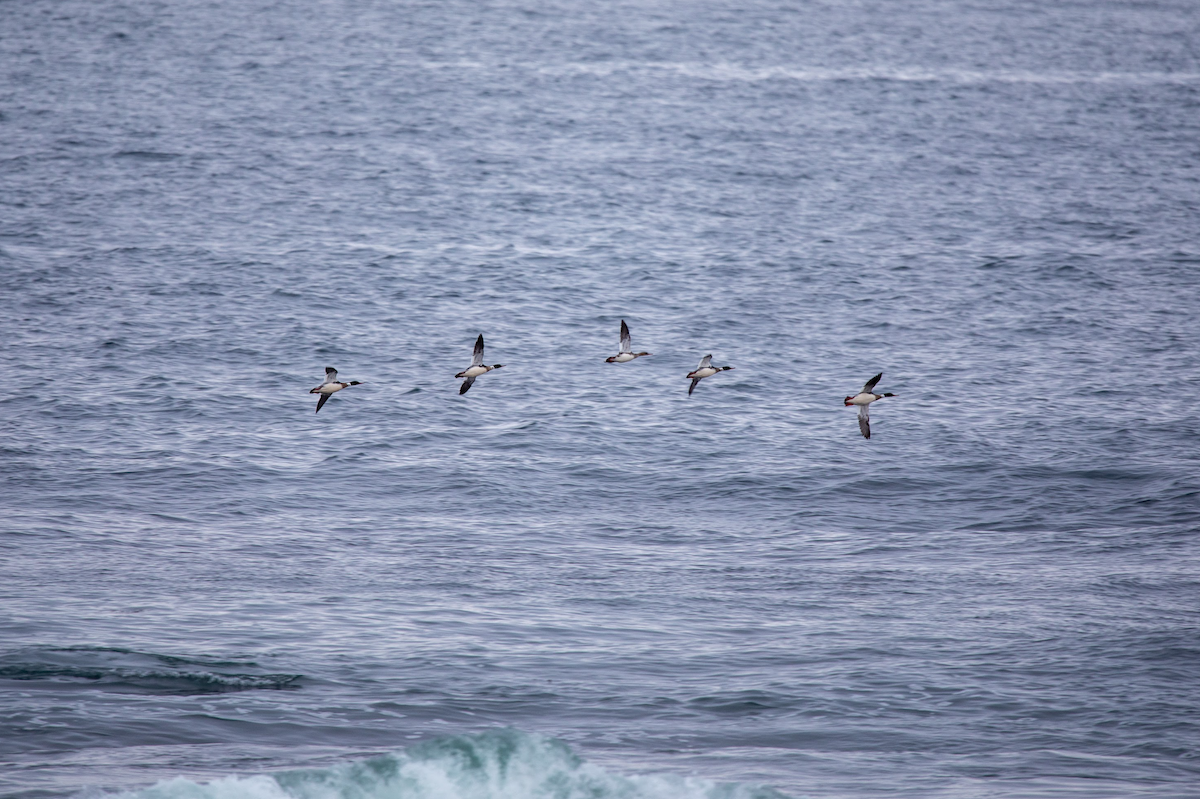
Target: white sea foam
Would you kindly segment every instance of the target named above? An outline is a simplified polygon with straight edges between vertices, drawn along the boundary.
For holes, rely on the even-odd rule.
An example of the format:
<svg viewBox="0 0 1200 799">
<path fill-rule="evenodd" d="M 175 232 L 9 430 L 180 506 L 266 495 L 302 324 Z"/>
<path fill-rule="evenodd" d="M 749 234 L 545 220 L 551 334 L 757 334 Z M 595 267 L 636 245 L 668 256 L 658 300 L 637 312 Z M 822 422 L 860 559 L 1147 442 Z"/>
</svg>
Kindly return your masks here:
<svg viewBox="0 0 1200 799">
<path fill-rule="evenodd" d="M 401 752 L 327 768 L 300 770 L 244 777 L 230 776 L 202 785 L 183 778 L 164 781 L 148 789 L 121 795 L 120 799 L 378 799 L 648 799 L 781 799 L 782 795 L 770 788 L 689 777 L 657 775 L 623 777 L 580 759 L 566 744 L 550 738 L 507 730 L 496 730 L 478 735 L 437 738 Z"/>
</svg>

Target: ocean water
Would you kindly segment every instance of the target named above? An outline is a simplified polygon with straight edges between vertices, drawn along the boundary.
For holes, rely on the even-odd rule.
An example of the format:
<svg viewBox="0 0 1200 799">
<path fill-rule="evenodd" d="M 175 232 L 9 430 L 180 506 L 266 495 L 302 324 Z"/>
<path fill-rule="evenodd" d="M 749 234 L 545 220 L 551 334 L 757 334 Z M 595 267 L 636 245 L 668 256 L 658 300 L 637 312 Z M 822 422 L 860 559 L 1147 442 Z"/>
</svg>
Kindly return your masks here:
<svg viewBox="0 0 1200 799">
<path fill-rule="evenodd" d="M 0 336 L 9 383 L 0 400 L 0 794 L 23 799 L 389 799 L 801 799 L 1200 797 L 1200 13 L 1193 2 L 646 0 L 635 2 L 313 0 L 309 2 L 10 0 L 0 3 Z M 882 371 L 868 441 L 841 399 Z M 494 371 L 460 397 L 457 380 L 482 332 Z M 362 384 L 334 395 L 318 415 L 311 393 L 329 365 Z M 705 379 L 689 398 L 686 373 L 706 354 L 736 369 Z M 609 365 L 623 318 L 645 359 Z"/>
</svg>

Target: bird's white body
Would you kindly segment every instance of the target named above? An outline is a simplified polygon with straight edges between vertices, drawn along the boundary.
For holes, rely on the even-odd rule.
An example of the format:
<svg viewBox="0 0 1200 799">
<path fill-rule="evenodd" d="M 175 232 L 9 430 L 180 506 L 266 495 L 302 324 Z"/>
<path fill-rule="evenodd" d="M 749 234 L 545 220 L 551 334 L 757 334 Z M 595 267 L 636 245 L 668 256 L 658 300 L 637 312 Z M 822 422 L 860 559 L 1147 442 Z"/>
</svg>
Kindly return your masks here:
<svg viewBox="0 0 1200 799">
<path fill-rule="evenodd" d="M 862 392 L 845 400 L 845 404 L 850 405 L 857 405 L 864 406 L 883 398 L 883 395 L 872 393 Z"/>
<path fill-rule="evenodd" d="M 631 352 L 622 352 L 617 355 L 609 359 L 611 362 L 622 363 L 631 361 L 639 357 Z"/>
<path fill-rule="evenodd" d="M 495 367 L 483 365 L 476 365 L 470 367 L 462 372 L 458 373 L 455 377 L 462 378 L 473 378 L 491 371 Z"/>
</svg>

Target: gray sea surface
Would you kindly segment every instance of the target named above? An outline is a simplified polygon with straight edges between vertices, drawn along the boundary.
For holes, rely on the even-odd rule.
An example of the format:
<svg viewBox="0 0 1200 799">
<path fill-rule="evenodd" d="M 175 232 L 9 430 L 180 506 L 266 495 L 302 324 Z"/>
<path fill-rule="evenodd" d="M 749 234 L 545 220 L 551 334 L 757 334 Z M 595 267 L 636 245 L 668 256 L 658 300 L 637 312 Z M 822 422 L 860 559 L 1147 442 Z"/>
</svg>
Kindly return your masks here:
<svg viewBox="0 0 1200 799">
<path fill-rule="evenodd" d="M 0 793 L 14 797 L 344 797 L 926 799 L 1200 797 L 1200 7 L 1193 2 L 646 0 L 310 0 L 0 0 L 0 339 L 8 382 L 0 402 Z M 882 371 L 867 441 L 842 399 Z M 482 332 L 493 371 L 460 396 L 456 378 Z M 326 366 L 357 382 L 313 413 Z M 689 398 L 687 374 L 706 353 L 733 370 L 703 380 Z M 611 365 L 622 318 L 646 357 Z"/>
</svg>

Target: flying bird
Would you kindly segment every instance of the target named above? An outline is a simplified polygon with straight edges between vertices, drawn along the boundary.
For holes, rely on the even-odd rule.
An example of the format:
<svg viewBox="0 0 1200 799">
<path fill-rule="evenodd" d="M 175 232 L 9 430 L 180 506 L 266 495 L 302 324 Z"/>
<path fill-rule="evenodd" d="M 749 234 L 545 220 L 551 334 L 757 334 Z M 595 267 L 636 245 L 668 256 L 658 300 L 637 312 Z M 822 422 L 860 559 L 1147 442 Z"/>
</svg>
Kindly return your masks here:
<svg viewBox="0 0 1200 799">
<path fill-rule="evenodd" d="M 310 390 L 310 394 L 320 394 L 315 413 L 319 411 L 328 400 L 332 394 L 348 387 L 362 384 L 358 381 L 342 382 L 337 380 L 337 370 L 332 367 L 326 367 L 325 372 L 325 380 L 321 385 Z"/>
<path fill-rule="evenodd" d="M 490 366 L 483 364 L 484 350 L 484 339 L 481 333 L 474 346 L 472 365 L 467 369 L 455 375 L 456 378 L 465 378 L 459 390 L 460 395 L 465 394 L 471 387 L 476 377 L 498 368 L 502 368 L 504 364 L 497 364 Z"/>
<path fill-rule="evenodd" d="M 869 421 L 869 405 L 874 402 L 885 397 L 896 396 L 891 393 L 877 394 L 872 391 L 882 376 L 882 371 L 866 382 L 861 392 L 853 396 L 846 396 L 844 402 L 845 406 L 858 406 L 858 418 L 859 428 L 864 438 L 869 439 L 871 435 Z"/>
<path fill-rule="evenodd" d="M 712 355 L 710 354 L 703 357 L 700 361 L 697 369 L 691 372 L 686 376 L 692 380 L 687 393 L 690 396 L 701 379 L 714 375 L 720 372 L 735 368 L 731 366 L 725 366 L 717 367 L 711 366 L 711 361 Z"/>
<path fill-rule="evenodd" d="M 625 321 L 621 319 L 620 330 L 620 342 L 619 353 L 615 356 L 608 357 L 605 362 L 612 363 L 624 363 L 635 359 L 639 357 L 651 355 L 649 352 L 643 352 L 633 353 L 631 346 L 631 338 L 629 330 Z"/>
</svg>

